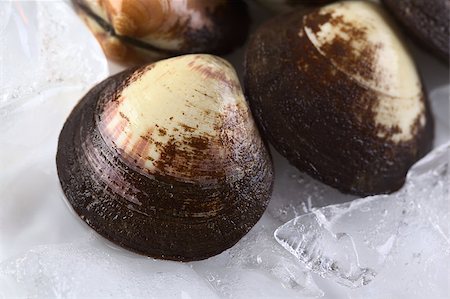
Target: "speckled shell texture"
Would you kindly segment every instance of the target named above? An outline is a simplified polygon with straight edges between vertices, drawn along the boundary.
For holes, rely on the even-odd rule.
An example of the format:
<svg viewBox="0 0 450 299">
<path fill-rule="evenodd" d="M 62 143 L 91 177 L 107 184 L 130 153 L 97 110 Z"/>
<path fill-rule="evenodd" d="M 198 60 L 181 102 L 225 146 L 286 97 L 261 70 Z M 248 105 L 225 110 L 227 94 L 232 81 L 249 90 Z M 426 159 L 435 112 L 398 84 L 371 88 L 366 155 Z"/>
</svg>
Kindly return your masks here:
<svg viewBox="0 0 450 299">
<path fill-rule="evenodd" d="M 242 44 L 245 40 L 248 32 L 249 22 L 249 16 L 246 4 L 241 0 L 117 0 L 72 0 L 80 15 L 97 38 L 108 57 L 117 61 L 128 63 L 143 61 L 153 61 L 182 54 L 193 53 L 208 53 L 223 54 Z"/>
<path fill-rule="evenodd" d="M 60 183 L 69 203 L 81 218 L 101 235 L 119 245 L 136 252 L 156 258 L 187 261 L 204 259 L 217 254 L 232 246 L 251 229 L 261 217 L 269 201 L 273 182 L 273 169 L 270 155 L 258 132 L 244 98 L 236 75 L 230 64 L 220 58 L 208 55 L 186 55 L 125 71 L 107 79 L 92 89 L 79 103 L 68 118 L 60 135 L 56 160 Z"/>
<path fill-rule="evenodd" d="M 414 65 L 402 44 L 395 34 L 378 5 L 357 1 L 328 5 L 305 15 L 301 10 L 276 17 L 260 27 L 251 39 L 246 54 L 245 90 L 254 115 L 261 127 L 264 134 L 280 153 L 299 169 L 343 192 L 364 195 L 392 192 L 402 187 L 408 168 L 430 149 L 433 136 L 433 120 Z"/>
<path fill-rule="evenodd" d="M 382 1 L 389 10 L 407 30 L 414 37 L 425 47 L 429 49 L 434 53 L 444 60 L 449 61 L 449 45 L 450 35 L 449 31 L 450 5 L 450 1 L 446 0 L 384 0 Z"/>
<path fill-rule="evenodd" d="M 270 9 L 274 11 L 281 12 L 287 12 L 299 7 L 305 7 L 322 5 L 331 2 L 335 1 L 333 0 L 255 0 Z"/>
</svg>

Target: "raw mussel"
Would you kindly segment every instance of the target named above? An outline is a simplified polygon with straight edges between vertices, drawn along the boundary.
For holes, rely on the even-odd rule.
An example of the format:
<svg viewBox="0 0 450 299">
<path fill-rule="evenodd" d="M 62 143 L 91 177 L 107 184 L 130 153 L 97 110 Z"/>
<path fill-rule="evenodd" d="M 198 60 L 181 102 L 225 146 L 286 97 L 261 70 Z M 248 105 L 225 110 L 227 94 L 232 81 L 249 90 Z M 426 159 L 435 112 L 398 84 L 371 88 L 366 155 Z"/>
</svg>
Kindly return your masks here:
<svg viewBox="0 0 450 299">
<path fill-rule="evenodd" d="M 90 226 L 109 240 L 133 251 L 156 258 L 186 261 L 204 259 L 219 253 L 233 245 L 250 230 L 263 214 L 271 195 L 273 170 L 270 155 L 258 132 L 242 92 L 236 73 L 228 62 L 218 57 L 207 55 L 185 55 L 125 71 L 107 79 L 91 90 L 72 111 L 60 134 L 56 160 L 60 183 L 68 201 L 78 215 Z"/>
<path fill-rule="evenodd" d="M 120 62 L 152 61 L 182 54 L 193 53 L 225 53 L 242 44 L 246 39 L 249 23 L 249 17 L 246 4 L 241 0 L 113 0 L 72 0 L 80 15 L 97 38 L 108 57 Z"/>
<path fill-rule="evenodd" d="M 450 0 L 383 0 L 383 2 L 389 10 L 412 35 L 424 46 L 440 57 L 448 62 L 449 58 L 449 45 L 450 37 L 449 30 L 450 4 Z"/>
<path fill-rule="evenodd" d="M 364 195 L 393 192 L 403 185 L 406 173 L 410 166 L 428 151 L 431 146 L 433 134 L 433 123 L 428 103 L 414 64 L 396 30 L 378 4 L 361 1 L 347 1 L 324 6 L 304 15 L 301 10 L 276 17 L 260 27 L 250 41 L 246 55 L 245 88 L 253 113 L 264 133 L 277 150 L 299 169 L 343 192 Z"/>
</svg>

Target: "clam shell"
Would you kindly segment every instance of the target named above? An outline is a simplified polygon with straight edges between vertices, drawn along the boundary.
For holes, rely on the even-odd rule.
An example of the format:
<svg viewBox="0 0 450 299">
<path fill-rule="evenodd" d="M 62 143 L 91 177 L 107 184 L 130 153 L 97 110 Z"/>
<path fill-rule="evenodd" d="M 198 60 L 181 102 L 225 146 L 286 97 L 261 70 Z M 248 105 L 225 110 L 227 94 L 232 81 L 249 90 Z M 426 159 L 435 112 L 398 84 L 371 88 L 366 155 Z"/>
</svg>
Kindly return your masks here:
<svg viewBox="0 0 450 299">
<path fill-rule="evenodd" d="M 253 0 L 258 2 L 268 8 L 274 11 L 279 12 L 284 12 L 291 11 L 291 10 L 299 8 L 299 7 L 304 8 L 311 6 L 314 6 L 326 4 L 327 2 L 331 2 L 335 0 Z"/>
<path fill-rule="evenodd" d="M 56 160 L 60 181 L 67 199 L 77 214 L 89 225 L 106 238 L 133 251 L 157 258 L 187 261 L 203 259 L 219 253 L 235 244 L 261 217 L 268 203 L 272 189 L 273 171 L 270 155 L 256 128 L 235 73 L 231 65 L 223 59 L 208 55 L 185 55 L 126 71 L 101 82 L 85 96 L 69 116 L 60 135 Z"/>
<path fill-rule="evenodd" d="M 415 39 L 426 48 L 430 50 L 439 57 L 448 63 L 449 59 L 449 51 L 450 29 L 449 23 L 450 9 L 450 1 L 446 0 L 384 0 L 382 1 L 389 10 L 411 35 Z"/>
<path fill-rule="evenodd" d="M 108 57 L 115 60 L 124 62 L 151 61 L 187 53 L 225 53 L 242 44 L 246 39 L 249 23 L 249 18 L 246 4 L 240 0 L 227 1 L 223 0 L 126 0 L 72 0 L 79 14 L 97 38 Z"/>
<path fill-rule="evenodd" d="M 306 14 L 300 11 L 277 17 L 259 28 L 249 45 L 246 57 L 246 91 L 254 114 L 266 136 L 289 161 L 301 170 L 344 192 L 365 195 L 393 192 L 403 185 L 407 169 L 430 149 L 433 133 L 433 123 L 427 101 L 414 64 L 395 28 L 377 4 L 361 1 L 346 1 L 322 7 Z"/>
</svg>

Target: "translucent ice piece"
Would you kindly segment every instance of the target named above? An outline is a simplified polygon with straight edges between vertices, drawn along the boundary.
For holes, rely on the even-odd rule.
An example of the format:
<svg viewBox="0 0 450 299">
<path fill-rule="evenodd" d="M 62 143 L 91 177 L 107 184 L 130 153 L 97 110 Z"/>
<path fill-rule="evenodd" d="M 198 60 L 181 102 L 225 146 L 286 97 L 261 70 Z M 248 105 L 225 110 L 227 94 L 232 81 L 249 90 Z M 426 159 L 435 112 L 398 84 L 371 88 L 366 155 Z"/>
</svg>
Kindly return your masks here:
<svg viewBox="0 0 450 299">
<path fill-rule="evenodd" d="M 51 89 L 60 88 L 83 88 L 90 86 L 107 76 L 107 65 L 105 57 L 98 44 L 67 2 L 45 1 L 40 2 L 2 1 L 0 5 L 0 114 L 5 119 L 11 111 L 34 99 L 39 99 L 38 95 Z"/>
<path fill-rule="evenodd" d="M 296 263 L 295 258 L 280 247 L 273 238 L 273 232 L 276 227 L 268 216 L 264 216 L 261 222 L 246 236 L 233 247 L 222 254 L 204 261 L 191 264 L 197 273 L 201 274 L 218 293 L 222 298 L 271 298 L 300 297 L 315 298 L 323 296 L 323 292 L 317 287 L 308 270 L 302 264 Z"/>
<path fill-rule="evenodd" d="M 340 233 L 334 234 L 329 228 L 329 224 L 324 215 L 319 211 L 308 214 L 298 217 L 279 228 L 275 233 L 275 237 L 278 242 L 301 261 L 310 269 L 323 277 L 332 277 L 342 284 L 351 287 L 357 287 L 368 284 L 376 275 L 375 271 L 369 268 L 361 268 L 359 264 L 359 260 L 352 237 L 346 233 Z"/>
<path fill-rule="evenodd" d="M 434 261 L 449 261 L 449 188 L 448 165 L 450 144 L 448 143 L 434 151 L 414 166 L 409 172 L 405 186 L 399 191 L 393 194 L 368 197 L 344 204 L 325 207 L 311 213 L 297 217 L 277 229 L 274 234 L 277 241 L 290 252 L 296 256 L 309 268 L 323 277 L 331 277 L 340 283 L 352 287 L 361 286 L 372 281 L 380 287 L 389 281 L 393 289 L 401 284 L 413 291 L 412 296 L 421 293 L 413 286 L 415 281 L 421 275 L 422 279 L 429 279 L 425 284 L 436 284 L 436 294 L 443 295 L 446 284 L 437 283 L 446 274 L 431 276 L 426 267 L 420 268 L 411 266 L 419 264 L 425 265 L 434 264 Z M 384 292 L 384 296 L 389 296 L 390 292 Z M 353 294 L 365 293 L 361 290 Z"/>
</svg>

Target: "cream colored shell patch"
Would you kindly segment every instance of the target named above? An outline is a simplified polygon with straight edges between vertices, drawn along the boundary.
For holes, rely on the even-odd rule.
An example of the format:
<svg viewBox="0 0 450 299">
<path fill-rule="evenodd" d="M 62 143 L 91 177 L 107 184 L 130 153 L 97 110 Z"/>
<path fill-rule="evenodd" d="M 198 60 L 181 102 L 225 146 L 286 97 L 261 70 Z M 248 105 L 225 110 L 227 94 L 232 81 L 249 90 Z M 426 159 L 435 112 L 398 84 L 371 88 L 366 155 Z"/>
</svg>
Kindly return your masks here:
<svg viewBox="0 0 450 299">
<path fill-rule="evenodd" d="M 103 137 L 123 152 L 124 156 L 138 168 L 150 174 L 163 173 L 186 181 L 197 180 L 211 181 L 218 177 L 226 175 L 226 168 L 239 167 L 231 162 L 228 142 L 250 143 L 254 141 L 249 136 L 259 136 L 249 112 L 236 73 L 230 64 L 221 58 L 209 55 L 185 55 L 157 62 L 137 71 L 130 77 L 128 85 L 118 94 L 116 101 L 110 101 L 102 115 L 99 127 Z"/>
<path fill-rule="evenodd" d="M 423 96 L 421 83 L 414 63 L 398 34 L 378 4 L 361 1 L 348 1 L 329 5 L 319 9 L 318 18 L 304 19 L 304 29 L 310 41 L 323 56 L 329 59 L 335 68 L 344 73 L 362 86 L 373 91 L 378 95 L 375 107 L 375 123 L 390 129 L 395 127 L 399 130 L 390 137 L 395 142 L 406 141 L 412 139 L 414 134 L 414 127 L 417 122 L 423 127 L 425 123 Z M 384 132 L 380 130 L 379 137 L 385 137 Z M 326 20 L 317 25 L 316 19 Z M 346 52 L 343 56 L 341 52 Z"/>
</svg>

